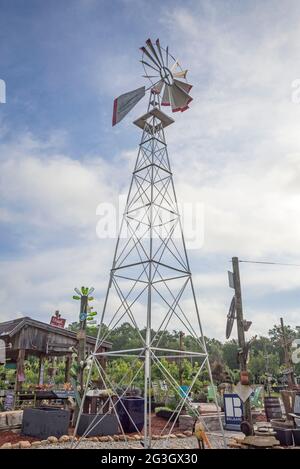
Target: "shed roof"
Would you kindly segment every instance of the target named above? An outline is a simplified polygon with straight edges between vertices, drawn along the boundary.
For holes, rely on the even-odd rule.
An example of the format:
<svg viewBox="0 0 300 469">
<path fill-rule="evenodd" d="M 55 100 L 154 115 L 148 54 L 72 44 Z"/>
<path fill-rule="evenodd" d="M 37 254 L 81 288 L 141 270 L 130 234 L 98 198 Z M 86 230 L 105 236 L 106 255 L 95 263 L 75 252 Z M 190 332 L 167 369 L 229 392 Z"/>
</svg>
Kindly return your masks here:
<svg viewBox="0 0 300 469">
<path fill-rule="evenodd" d="M 22 329 L 26 326 L 30 326 L 34 328 L 53 333 L 57 335 L 63 335 L 70 338 L 75 339 L 77 338 L 77 333 L 69 330 L 58 327 L 33 319 L 29 317 L 24 317 L 5 322 L 0 323 L 0 338 L 5 336 L 12 337 L 16 334 Z M 88 335 L 86 339 L 88 344 L 93 345 L 96 343 L 96 338 Z M 113 345 L 109 342 L 104 341 L 100 346 L 110 349 Z"/>
</svg>

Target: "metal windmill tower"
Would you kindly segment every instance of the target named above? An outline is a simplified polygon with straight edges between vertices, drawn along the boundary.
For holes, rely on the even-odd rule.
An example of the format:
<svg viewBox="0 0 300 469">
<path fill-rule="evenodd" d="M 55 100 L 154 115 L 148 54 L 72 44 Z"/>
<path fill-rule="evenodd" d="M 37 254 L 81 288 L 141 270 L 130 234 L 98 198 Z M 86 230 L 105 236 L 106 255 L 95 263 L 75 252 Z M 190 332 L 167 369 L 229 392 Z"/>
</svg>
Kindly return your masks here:
<svg viewBox="0 0 300 469">
<path fill-rule="evenodd" d="M 111 411 L 116 413 L 121 430 L 124 434 L 118 411 L 120 405 L 137 432 L 141 432 L 124 406 L 122 398 L 138 377 L 143 376 L 144 412 L 143 433 L 144 447 L 154 447 L 156 442 L 151 439 L 151 392 L 153 371 L 159 372 L 170 390 L 177 398 L 176 416 L 167 422 L 162 432 L 171 433 L 182 409 L 191 406 L 188 396 L 200 374 L 206 369 L 212 384 L 212 376 L 198 308 L 182 229 L 164 131 L 174 120 L 162 111 L 161 106 L 171 106 L 172 112 L 184 112 L 192 100 L 189 94 L 192 86 L 186 82 L 187 70 L 183 70 L 177 60 L 156 39 L 155 46 L 149 38 L 141 49 L 144 75 L 152 83 L 147 90 L 143 87 L 121 96 L 114 101 L 113 125 L 120 121 L 149 90 L 148 111 L 133 123 L 143 130 L 118 239 L 116 245 L 95 350 L 93 355 L 78 421 L 82 412 L 84 399 L 89 389 L 93 371 L 97 373 L 104 387 L 113 391 L 114 396 L 108 395 Z M 99 352 L 102 343 L 110 337 L 111 331 L 126 320 L 136 329 L 140 344 L 127 350 Z M 121 390 L 112 382 L 102 361 L 124 357 L 131 362 L 131 377 L 126 387 Z M 197 361 L 198 367 L 191 379 L 189 389 L 183 391 L 165 363 L 183 359 Z M 165 334 L 176 326 L 194 339 L 194 350 L 179 350 L 175 345 L 171 350 L 163 345 Z M 96 417 L 82 436 L 87 436 L 97 424 Z M 195 416 L 200 418 L 197 408 L 192 407 Z M 119 388 L 126 380 L 125 375 L 118 384 Z"/>
</svg>

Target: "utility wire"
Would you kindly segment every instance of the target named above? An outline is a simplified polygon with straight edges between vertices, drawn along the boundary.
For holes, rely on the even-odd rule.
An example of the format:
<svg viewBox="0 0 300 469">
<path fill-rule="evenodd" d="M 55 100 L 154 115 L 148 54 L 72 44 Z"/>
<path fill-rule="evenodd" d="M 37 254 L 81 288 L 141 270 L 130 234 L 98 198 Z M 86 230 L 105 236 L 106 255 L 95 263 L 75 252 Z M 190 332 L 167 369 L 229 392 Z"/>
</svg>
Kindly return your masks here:
<svg viewBox="0 0 300 469">
<path fill-rule="evenodd" d="M 239 262 L 247 263 L 258 264 L 276 265 L 285 266 L 293 266 L 300 267 L 300 264 L 286 263 L 273 262 L 261 261 L 243 260 L 239 260 Z"/>
</svg>

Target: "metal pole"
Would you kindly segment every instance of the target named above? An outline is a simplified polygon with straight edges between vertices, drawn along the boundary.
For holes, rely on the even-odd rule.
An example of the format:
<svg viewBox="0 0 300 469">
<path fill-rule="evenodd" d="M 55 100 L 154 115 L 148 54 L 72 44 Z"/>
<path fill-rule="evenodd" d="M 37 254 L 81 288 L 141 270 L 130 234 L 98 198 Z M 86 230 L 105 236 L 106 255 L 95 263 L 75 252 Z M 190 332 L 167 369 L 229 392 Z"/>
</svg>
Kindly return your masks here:
<svg viewBox="0 0 300 469">
<path fill-rule="evenodd" d="M 244 324 L 241 289 L 240 277 L 239 268 L 239 262 L 238 257 L 233 257 L 232 262 L 234 278 L 235 296 L 236 304 L 237 326 L 238 340 L 240 351 L 239 355 L 240 371 L 247 371 L 247 350 L 245 338 L 244 328 Z M 252 419 L 250 398 L 249 397 L 243 405 L 244 409 L 244 417 L 247 422 L 252 426 Z"/>
<path fill-rule="evenodd" d="M 81 295 L 80 314 L 80 328 L 78 334 L 78 368 L 79 370 L 78 374 L 78 378 L 80 389 L 80 396 L 83 397 L 84 387 L 84 373 L 83 362 L 85 361 L 86 349 L 86 321 L 87 307 L 88 299 L 86 295 Z"/>
</svg>

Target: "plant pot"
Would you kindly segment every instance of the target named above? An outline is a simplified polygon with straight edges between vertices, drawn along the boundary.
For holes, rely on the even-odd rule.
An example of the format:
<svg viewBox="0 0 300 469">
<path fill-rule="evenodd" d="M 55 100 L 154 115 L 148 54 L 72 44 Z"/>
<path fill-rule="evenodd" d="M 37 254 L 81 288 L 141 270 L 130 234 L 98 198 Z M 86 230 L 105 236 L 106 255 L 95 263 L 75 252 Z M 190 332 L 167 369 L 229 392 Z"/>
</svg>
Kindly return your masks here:
<svg viewBox="0 0 300 469">
<path fill-rule="evenodd" d="M 281 445 L 286 446 L 292 446 L 293 444 L 293 438 L 292 429 L 278 428 L 276 430 L 276 438 L 279 440 Z"/>
<path fill-rule="evenodd" d="M 82 436 L 90 425 L 92 429 L 88 432 L 88 436 L 100 436 L 113 435 L 118 433 L 118 420 L 115 414 L 93 414 L 83 413 L 80 418 L 79 425 L 78 424 L 77 435 Z"/>
<path fill-rule="evenodd" d="M 70 412 L 66 410 L 57 409 L 49 407 L 42 407 L 38 408 L 25 408 L 23 414 L 21 434 L 38 438 L 42 440 L 46 439 L 50 436 L 54 436 L 58 438 L 63 435 L 68 434 L 68 430 L 70 419 Z"/>
<path fill-rule="evenodd" d="M 135 396 L 127 396 L 121 398 L 117 403 L 116 408 L 124 433 L 131 433 L 142 430 L 144 426 L 144 398 Z"/>
<path fill-rule="evenodd" d="M 151 411 L 154 412 L 156 411 L 154 410 L 158 407 L 163 407 L 164 405 L 164 403 L 163 402 L 159 403 L 158 403 L 151 401 Z"/>
<path fill-rule="evenodd" d="M 175 421 L 174 420 L 178 417 L 178 412 L 173 412 L 175 411 L 164 409 L 160 409 L 156 414 L 156 416 L 163 418 L 167 420 Z"/>
<path fill-rule="evenodd" d="M 296 428 L 298 429 L 293 429 L 292 432 L 295 446 L 300 446 L 300 428 Z"/>
</svg>

